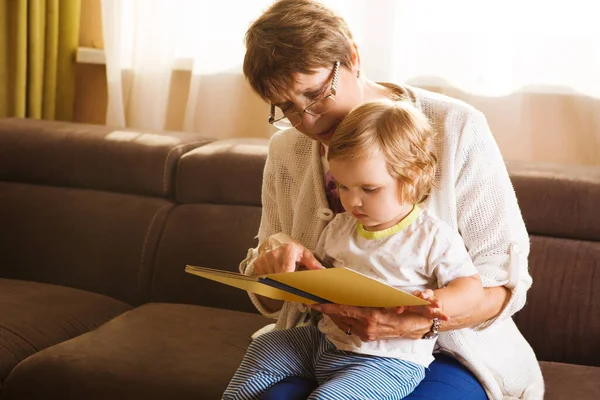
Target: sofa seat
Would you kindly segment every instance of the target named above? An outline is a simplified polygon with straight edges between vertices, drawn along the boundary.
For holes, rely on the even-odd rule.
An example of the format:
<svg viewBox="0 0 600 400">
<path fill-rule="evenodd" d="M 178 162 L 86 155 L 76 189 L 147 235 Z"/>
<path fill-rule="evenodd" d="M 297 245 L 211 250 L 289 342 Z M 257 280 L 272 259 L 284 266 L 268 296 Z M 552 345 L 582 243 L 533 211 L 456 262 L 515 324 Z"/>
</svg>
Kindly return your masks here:
<svg viewBox="0 0 600 400">
<path fill-rule="evenodd" d="M 0 399 L 108 399 L 117 397 L 121 399 L 219 399 L 241 360 L 250 341 L 250 335 L 271 321 L 258 314 L 181 304 L 149 303 L 121 315 L 96 330 L 37 353 L 18 365 L 7 380 Z"/>
<path fill-rule="evenodd" d="M 157 303 L 149 303 L 118 316 L 97 329 L 34 354 L 17 366 L 6 381 L 0 399 L 44 399 L 48 398 L 75 399 L 110 399 L 117 392 L 122 399 L 219 399 L 227 384 L 241 360 L 250 341 L 251 334 L 271 321 L 257 314 L 192 305 Z M 552 362 L 540 362 L 546 385 L 546 400 L 581 399 L 600 399 L 600 368 Z M 4 280 L 0 280 L 0 289 Z"/>
<path fill-rule="evenodd" d="M 542 361 L 540 363 L 546 387 L 544 400 L 587 399 L 600 399 L 600 367 L 578 365 L 554 362 L 548 362 Z"/>
<path fill-rule="evenodd" d="M 4 381 L 13 367 L 34 353 L 87 332 L 98 327 L 107 321 L 128 310 L 131 306 L 107 296 L 67 287 L 27 281 L 0 278 L 0 391 Z"/>
</svg>

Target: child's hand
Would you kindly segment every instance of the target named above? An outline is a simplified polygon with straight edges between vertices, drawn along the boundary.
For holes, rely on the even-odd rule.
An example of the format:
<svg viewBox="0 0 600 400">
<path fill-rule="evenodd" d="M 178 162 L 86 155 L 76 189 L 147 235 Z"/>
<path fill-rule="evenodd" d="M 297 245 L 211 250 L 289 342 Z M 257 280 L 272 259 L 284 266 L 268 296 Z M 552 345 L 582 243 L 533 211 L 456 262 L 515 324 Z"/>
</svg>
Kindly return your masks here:
<svg viewBox="0 0 600 400">
<path fill-rule="evenodd" d="M 417 290 L 413 292 L 413 295 L 418 297 L 431 303 L 427 306 L 412 306 L 408 307 L 408 310 L 422 315 L 427 318 L 432 319 L 437 318 L 443 321 L 447 321 L 451 318 L 442 312 L 443 307 L 441 300 L 435 296 L 433 291 L 429 289 L 424 290 L 426 291 L 422 291 Z"/>
</svg>

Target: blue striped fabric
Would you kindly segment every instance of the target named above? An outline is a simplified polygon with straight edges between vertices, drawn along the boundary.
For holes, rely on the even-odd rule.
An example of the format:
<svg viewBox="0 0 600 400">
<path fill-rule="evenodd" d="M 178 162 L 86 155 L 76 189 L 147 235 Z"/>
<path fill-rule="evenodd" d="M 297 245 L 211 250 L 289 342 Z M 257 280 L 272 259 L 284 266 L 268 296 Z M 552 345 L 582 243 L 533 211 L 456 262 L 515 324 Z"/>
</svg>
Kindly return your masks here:
<svg viewBox="0 0 600 400">
<path fill-rule="evenodd" d="M 297 328 L 270 332 L 260 336 L 251 344 L 241 364 L 224 394 L 222 399 L 231 400 L 249 400 L 258 399 L 269 387 L 286 378 L 296 376 L 315 380 L 320 384 L 307 399 L 312 400 L 351 400 L 367 399 L 390 400 L 401 399 L 413 391 L 424 377 L 425 367 L 398 359 L 364 355 L 337 350 L 314 325 Z"/>
</svg>

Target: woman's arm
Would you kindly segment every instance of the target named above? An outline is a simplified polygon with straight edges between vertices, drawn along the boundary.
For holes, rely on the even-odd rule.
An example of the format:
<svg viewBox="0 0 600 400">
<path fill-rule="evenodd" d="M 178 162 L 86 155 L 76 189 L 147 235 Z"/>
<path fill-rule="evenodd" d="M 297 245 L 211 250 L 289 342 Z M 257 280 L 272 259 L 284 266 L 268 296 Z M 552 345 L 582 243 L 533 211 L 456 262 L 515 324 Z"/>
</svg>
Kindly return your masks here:
<svg viewBox="0 0 600 400">
<path fill-rule="evenodd" d="M 275 156 L 276 151 L 281 151 L 281 140 L 276 142 L 277 135 L 275 135 L 269 144 L 269 153 L 265 165 L 263 176 L 261 197 L 262 201 L 262 208 L 261 221 L 258 234 L 259 245 L 255 248 L 249 250 L 246 259 L 240 263 L 240 272 L 247 275 L 261 275 L 295 270 L 297 264 L 302 264 L 310 269 L 323 268 L 314 257 L 311 252 L 299 242 L 282 232 L 282 224 L 280 218 L 280 210 L 282 206 L 278 201 L 277 189 L 280 175 L 285 175 L 286 166 L 274 161 L 279 159 Z M 278 314 L 282 307 L 284 302 L 249 293 L 249 297 L 259 312 L 264 315 L 271 318 L 278 318 Z"/>
<path fill-rule="evenodd" d="M 242 274 L 249 275 L 259 275 L 266 272 L 260 269 L 260 259 L 264 257 L 265 253 L 276 247 L 270 240 L 271 236 L 276 234 L 281 231 L 281 223 L 277 212 L 276 191 L 276 184 L 275 179 L 273 179 L 277 166 L 273 165 L 273 161 L 272 153 L 273 149 L 270 141 L 269 146 L 269 152 L 267 157 L 263 174 L 261 193 L 261 200 L 262 204 L 261 219 L 257 237 L 259 243 L 257 247 L 248 250 L 247 257 L 240 264 L 239 269 Z M 271 318 L 277 318 L 283 302 L 266 298 L 252 293 L 248 293 L 251 300 L 254 305 L 261 314 Z M 255 262 L 259 260 L 259 268 L 256 270 Z"/>
<path fill-rule="evenodd" d="M 358 336 L 364 341 L 370 341 L 391 338 L 397 338 L 420 339 L 432 328 L 432 320 L 414 312 L 406 311 L 399 314 L 395 308 L 379 308 L 359 307 L 331 304 L 321 304 L 310 306 L 314 309 L 330 316 L 335 323 L 345 332 L 350 325 L 352 333 Z M 509 291 L 503 287 L 484 288 L 482 300 L 472 312 L 454 315 L 449 321 L 443 321 L 439 331 L 447 331 L 477 326 L 497 317 L 502 310 L 509 297 Z"/>
<path fill-rule="evenodd" d="M 484 288 L 492 288 L 502 286 L 506 289 L 487 290 L 487 300 L 478 315 L 489 316 L 487 320 L 476 319 L 475 326 L 484 327 L 499 319 L 509 318 L 525 305 L 526 293 L 533 282 L 528 271 L 529 238 L 504 161 L 483 114 L 473 109 L 469 112 L 458 143 L 455 162 L 456 176 L 457 219 L 459 231 L 471 258 L 481 277 Z"/>
</svg>

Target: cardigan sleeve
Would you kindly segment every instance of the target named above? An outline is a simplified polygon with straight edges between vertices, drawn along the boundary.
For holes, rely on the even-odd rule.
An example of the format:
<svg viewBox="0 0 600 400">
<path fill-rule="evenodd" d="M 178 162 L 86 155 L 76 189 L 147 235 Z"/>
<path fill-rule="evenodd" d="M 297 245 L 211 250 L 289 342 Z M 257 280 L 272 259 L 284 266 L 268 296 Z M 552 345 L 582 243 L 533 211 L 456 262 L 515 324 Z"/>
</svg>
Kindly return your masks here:
<svg viewBox="0 0 600 400">
<path fill-rule="evenodd" d="M 278 217 L 276 199 L 276 186 L 274 176 L 277 167 L 273 163 L 272 151 L 273 146 L 269 145 L 269 153 L 265 165 L 262 184 L 262 210 L 260 226 L 257 238 L 259 245 L 268 237 L 281 231 L 281 225 Z M 247 275 L 253 275 L 254 271 L 254 262 L 258 256 L 258 246 L 248 250 L 247 256 L 240 264 L 239 268 L 241 273 Z M 248 293 L 251 300 L 254 305 L 261 314 L 269 318 L 278 319 L 280 311 L 270 312 L 263 306 L 256 295 L 252 293 Z"/>
<path fill-rule="evenodd" d="M 458 144 L 455 163 L 456 167 L 456 185 L 458 229 L 485 287 L 506 286 L 511 292 L 510 299 L 499 316 L 475 328 L 484 328 L 496 321 L 510 317 L 524 306 L 527 292 L 533 282 L 528 270 L 529 239 L 517 201 L 516 196 L 502 157 L 485 118 L 481 112 L 473 110 L 467 118 Z"/>
</svg>

